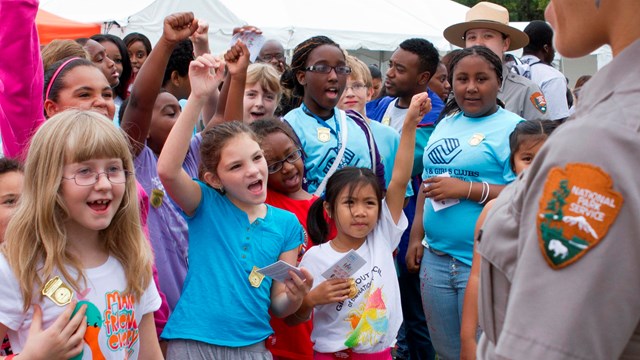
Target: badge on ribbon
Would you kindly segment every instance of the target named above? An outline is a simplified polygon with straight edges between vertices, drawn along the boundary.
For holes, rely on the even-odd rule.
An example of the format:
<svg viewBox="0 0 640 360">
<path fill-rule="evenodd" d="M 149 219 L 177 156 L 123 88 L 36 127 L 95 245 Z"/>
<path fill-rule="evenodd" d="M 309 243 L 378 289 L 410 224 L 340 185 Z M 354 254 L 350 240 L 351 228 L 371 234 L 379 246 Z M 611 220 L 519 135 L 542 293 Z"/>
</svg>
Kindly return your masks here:
<svg viewBox="0 0 640 360">
<path fill-rule="evenodd" d="M 249 276 L 249 281 L 252 287 L 259 288 L 265 276 L 257 270 L 259 270 L 259 268 L 255 266 L 253 266 L 252 270 Z"/>
<path fill-rule="evenodd" d="M 57 306 L 62 306 L 66 305 L 70 303 L 73 297 L 74 293 L 72 289 L 66 284 L 57 276 L 46 282 L 42 290 L 42 295 L 47 297 L 54 302 Z"/>
</svg>

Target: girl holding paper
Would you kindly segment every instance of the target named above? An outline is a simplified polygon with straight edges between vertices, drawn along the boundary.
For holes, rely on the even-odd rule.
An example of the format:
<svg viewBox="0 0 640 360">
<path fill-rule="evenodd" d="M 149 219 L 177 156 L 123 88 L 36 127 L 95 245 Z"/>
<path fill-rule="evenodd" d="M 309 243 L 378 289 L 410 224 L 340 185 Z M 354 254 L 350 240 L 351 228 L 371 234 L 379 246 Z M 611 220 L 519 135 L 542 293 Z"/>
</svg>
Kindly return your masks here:
<svg viewBox="0 0 640 360">
<path fill-rule="evenodd" d="M 396 272 L 392 254 L 407 226 L 407 220 L 402 211 L 407 183 L 412 169 L 417 124 L 432 106 L 426 92 L 413 97 L 405 122 L 392 176 L 384 201 L 381 188 L 374 173 L 370 169 L 350 167 L 339 170 L 328 179 L 325 196 L 315 201 L 310 210 L 307 224 L 309 235 L 314 243 L 320 244 L 309 249 L 302 260 L 301 266 L 307 268 L 316 280 L 313 288 L 305 298 L 300 309 L 287 319 L 295 323 L 308 319 L 314 309 L 312 340 L 314 344 L 314 359 L 348 358 L 353 359 L 391 359 L 391 350 L 402 321 L 402 313 Z M 322 275 L 352 250 L 367 263 L 356 271 L 355 259 L 345 266 L 349 276 L 338 276 L 326 278 Z M 337 234 L 330 242 L 324 242 L 330 228 L 325 219 L 324 210 L 336 224 Z"/>
<path fill-rule="evenodd" d="M 182 167 L 198 116 L 207 99 L 206 93 L 218 84 L 210 70 L 223 68 L 218 60 L 206 54 L 191 62 L 189 72 L 192 92 L 184 110 L 171 130 L 158 160 L 158 174 L 167 192 L 184 213 L 189 229 L 189 267 L 182 295 L 161 336 L 169 341 L 167 359 L 272 359 L 263 342 L 272 332 L 269 322 L 269 309 L 276 316 L 284 317 L 293 313 L 300 305 L 312 282 L 312 276 L 303 269 L 305 280 L 290 272 L 292 279 L 279 283 L 263 276 L 256 270 L 279 260 L 295 265 L 299 247 L 304 238 L 302 228 L 293 214 L 265 205 L 268 169 L 266 161 L 253 132 L 241 122 L 230 122 L 217 125 L 203 132 L 200 150 L 201 158 L 201 180 L 193 180 Z"/>
<path fill-rule="evenodd" d="M 465 290 L 470 271 L 473 251 L 474 226 L 486 202 L 496 197 L 505 185 L 515 179 L 510 163 L 509 135 L 522 118 L 502 108 L 496 98 L 503 79 L 501 60 L 487 47 L 476 46 L 459 51 L 450 64 L 454 98 L 449 101 L 443 111 L 444 117 L 436 126 L 425 149 L 423 161 L 424 190 L 419 197 L 407 255 L 407 266 L 410 271 L 420 270 L 422 300 L 432 342 L 441 359 L 459 359 L 461 314 Z"/>
</svg>

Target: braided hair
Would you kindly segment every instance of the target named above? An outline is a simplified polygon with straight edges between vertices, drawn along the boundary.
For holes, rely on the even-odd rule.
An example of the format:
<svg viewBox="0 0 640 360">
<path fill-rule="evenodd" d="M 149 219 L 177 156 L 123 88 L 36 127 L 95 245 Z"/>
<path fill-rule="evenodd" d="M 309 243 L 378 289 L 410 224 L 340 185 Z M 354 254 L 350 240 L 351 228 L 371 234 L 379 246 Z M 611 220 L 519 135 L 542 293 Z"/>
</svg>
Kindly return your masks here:
<svg viewBox="0 0 640 360">
<path fill-rule="evenodd" d="M 304 95 L 304 87 L 297 81 L 296 74 L 300 71 L 304 71 L 310 53 L 315 49 L 323 45 L 331 45 L 336 47 L 341 50 L 340 46 L 336 42 L 325 36 L 314 36 L 297 45 L 292 56 L 291 65 L 281 76 L 281 84 L 284 88 L 292 91 L 292 95 L 299 106 Z"/>
<path fill-rule="evenodd" d="M 454 75 L 455 69 L 459 62 L 466 57 L 471 56 L 478 56 L 484 58 L 495 72 L 500 86 L 503 80 L 503 69 L 502 62 L 498 56 L 490 49 L 484 46 L 474 46 L 467 48 L 461 50 L 454 55 L 449 64 L 449 70 L 448 79 L 453 89 L 454 86 Z M 437 121 L 438 122 L 443 118 L 461 111 L 459 104 L 456 101 L 455 97 L 451 97 L 446 104 Z M 499 99 L 495 99 L 498 105 L 504 108 L 504 104 Z"/>
</svg>

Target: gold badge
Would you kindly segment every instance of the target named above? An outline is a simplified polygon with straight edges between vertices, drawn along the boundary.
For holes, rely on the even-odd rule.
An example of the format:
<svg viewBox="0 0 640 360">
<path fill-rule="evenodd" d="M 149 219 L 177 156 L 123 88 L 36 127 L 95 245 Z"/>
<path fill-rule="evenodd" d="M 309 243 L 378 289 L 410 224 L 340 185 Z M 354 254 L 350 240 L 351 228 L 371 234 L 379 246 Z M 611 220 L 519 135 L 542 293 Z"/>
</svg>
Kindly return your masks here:
<svg viewBox="0 0 640 360">
<path fill-rule="evenodd" d="M 567 266 L 577 261 L 604 239 L 609 229 L 617 217 L 624 200 L 621 194 L 613 189 L 613 182 L 610 176 L 601 169 L 589 164 L 572 163 L 563 168 L 555 167 L 549 172 L 539 204 L 540 208 L 537 221 L 538 238 L 540 248 L 545 259 L 550 267 L 557 270 Z"/>
<path fill-rule="evenodd" d="M 42 294 L 52 300 L 56 305 L 61 306 L 66 305 L 70 303 L 74 294 L 73 290 L 67 285 L 57 276 L 49 280 L 44 286 L 42 290 Z"/>
<path fill-rule="evenodd" d="M 324 143 L 328 142 L 330 139 L 331 137 L 330 130 L 331 129 L 322 127 L 317 129 L 317 136 L 318 140 Z"/>
<path fill-rule="evenodd" d="M 389 117 L 384 117 L 381 121 L 382 124 L 389 126 L 391 121 L 391 118 Z"/>
<path fill-rule="evenodd" d="M 253 266 L 252 270 L 249 276 L 249 281 L 252 287 L 259 288 L 265 276 L 262 273 L 258 272 L 259 268 L 255 266 Z"/>
<path fill-rule="evenodd" d="M 358 290 L 356 286 L 355 280 L 353 278 L 349 278 L 350 288 L 349 295 L 348 293 L 349 298 L 353 298 L 358 294 Z"/>
<path fill-rule="evenodd" d="M 476 146 L 480 144 L 485 138 L 486 137 L 482 134 L 480 133 L 476 133 L 472 135 L 468 142 L 470 146 Z"/>
<path fill-rule="evenodd" d="M 152 192 L 150 200 L 151 205 L 155 208 L 159 208 L 162 205 L 163 201 L 164 193 L 162 190 L 158 189 L 153 189 Z"/>
</svg>

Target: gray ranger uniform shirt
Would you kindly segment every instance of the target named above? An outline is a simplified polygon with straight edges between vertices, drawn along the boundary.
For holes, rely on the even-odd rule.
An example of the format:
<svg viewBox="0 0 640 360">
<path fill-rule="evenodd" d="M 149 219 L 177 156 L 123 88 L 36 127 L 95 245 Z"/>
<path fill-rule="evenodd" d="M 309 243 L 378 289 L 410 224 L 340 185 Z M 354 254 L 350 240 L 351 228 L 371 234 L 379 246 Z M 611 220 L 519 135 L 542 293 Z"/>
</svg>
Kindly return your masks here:
<svg viewBox="0 0 640 360">
<path fill-rule="evenodd" d="M 640 56 L 640 40 L 636 40 L 593 77 L 585 87 L 575 117 L 557 129 L 545 144 L 523 176 L 504 190 L 488 216 L 478 250 L 482 256 L 479 296 L 480 300 L 479 322 L 485 331 L 478 345 L 478 359 L 640 359 L 640 100 L 640 70 L 637 60 Z"/>
<path fill-rule="evenodd" d="M 505 103 L 505 108 L 527 120 L 532 120 L 539 119 L 548 120 L 549 116 L 546 110 L 546 100 L 540 88 L 528 78 L 511 72 L 507 66 L 503 64 L 503 74 L 504 80 L 498 94 L 498 98 Z"/>
</svg>

